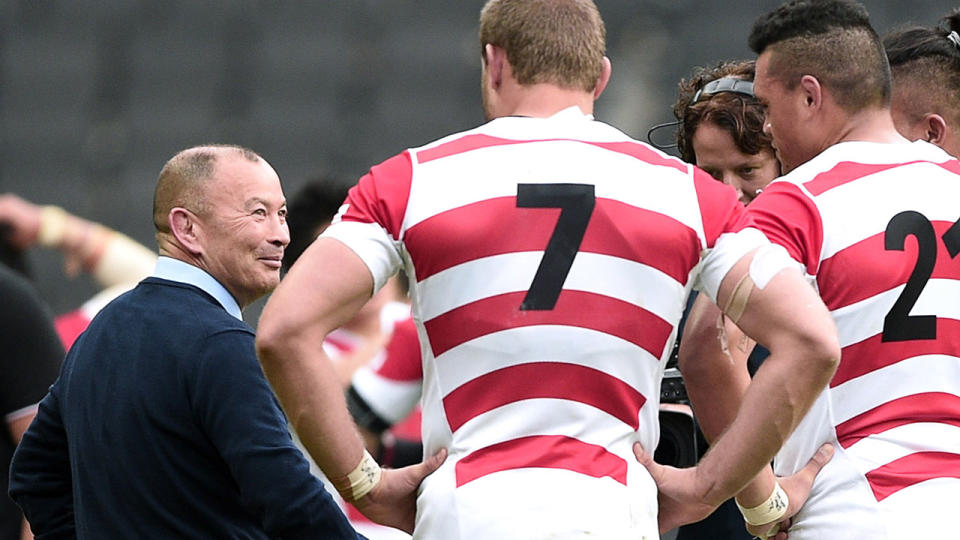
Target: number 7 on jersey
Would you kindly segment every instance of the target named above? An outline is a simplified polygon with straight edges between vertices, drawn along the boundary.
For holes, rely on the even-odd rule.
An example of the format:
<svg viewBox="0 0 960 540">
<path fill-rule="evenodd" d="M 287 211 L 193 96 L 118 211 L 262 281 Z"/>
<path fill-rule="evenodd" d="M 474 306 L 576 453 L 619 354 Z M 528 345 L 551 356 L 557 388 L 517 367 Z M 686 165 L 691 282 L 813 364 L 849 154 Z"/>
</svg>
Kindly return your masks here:
<svg viewBox="0 0 960 540">
<path fill-rule="evenodd" d="M 554 230 L 547 245 L 531 285 L 526 294 L 520 307 L 522 311 L 535 310 L 552 310 L 555 306 L 574 259 L 579 249 L 595 205 L 595 186 L 587 184 L 518 184 L 516 206 L 522 208 L 560 208 L 561 212 Z"/>
</svg>

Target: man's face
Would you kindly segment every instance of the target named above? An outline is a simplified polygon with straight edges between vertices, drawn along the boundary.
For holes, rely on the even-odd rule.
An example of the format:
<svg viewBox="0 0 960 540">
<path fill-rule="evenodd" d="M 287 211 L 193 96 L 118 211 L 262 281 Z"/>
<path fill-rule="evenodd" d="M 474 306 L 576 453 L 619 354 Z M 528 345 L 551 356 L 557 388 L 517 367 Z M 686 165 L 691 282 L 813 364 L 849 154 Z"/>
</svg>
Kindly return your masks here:
<svg viewBox="0 0 960 540">
<path fill-rule="evenodd" d="M 242 308 L 272 290 L 279 284 L 281 262 L 284 250 L 290 239 L 286 218 L 286 203 L 278 176 L 265 160 L 253 162 L 238 156 L 226 156 L 217 161 L 215 176 L 206 185 L 207 214 L 199 217 L 204 247 L 203 260 L 206 270 L 229 290 Z"/>
<path fill-rule="evenodd" d="M 759 102 L 764 106 L 766 113 L 764 132 L 771 136 L 776 155 L 781 165 L 781 172 L 785 174 L 815 156 L 818 152 L 811 150 L 811 141 L 801 114 L 804 97 L 800 86 L 790 89 L 778 78 L 770 73 L 771 56 L 773 54 L 769 48 L 758 57 L 756 73 L 754 81 L 754 92 Z"/>
</svg>

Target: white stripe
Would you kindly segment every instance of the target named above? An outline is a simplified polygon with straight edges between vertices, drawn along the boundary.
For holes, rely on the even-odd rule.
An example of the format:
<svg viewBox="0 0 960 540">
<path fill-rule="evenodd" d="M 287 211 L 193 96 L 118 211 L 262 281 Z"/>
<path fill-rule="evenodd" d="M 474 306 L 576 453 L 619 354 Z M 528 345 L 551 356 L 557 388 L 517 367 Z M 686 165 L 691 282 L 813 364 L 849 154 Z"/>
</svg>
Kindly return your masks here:
<svg viewBox="0 0 960 540">
<path fill-rule="evenodd" d="M 656 365 L 658 360 L 638 346 L 614 336 L 585 328 L 562 326 L 530 326 L 510 329 L 483 336 L 453 348 L 436 358 L 435 363 L 437 381 L 444 396 L 458 387 L 476 378 L 499 369 L 535 362 L 561 362 L 588 367 L 604 372 L 624 382 L 648 398 L 659 395 L 659 382 L 662 372 Z"/>
<path fill-rule="evenodd" d="M 949 424 L 930 422 L 918 422 L 895 427 L 881 433 L 873 434 L 857 442 L 846 449 L 861 473 L 865 474 L 884 465 L 917 452 L 935 452 L 958 453 L 957 458 L 960 462 L 960 427 Z"/>
<path fill-rule="evenodd" d="M 691 174 L 669 167 L 651 165 L 631 156 L 578 141 L 561 140 L 487 147 L 431 161 L 415 168 L 410 200 L 404 220 L 404 229 L 408 229 L 428 218 L 466 205 L 498 197 L 516 197 L 517 183 L 561 183 L 594 184 L 596 198 L 615 199 L 627 204 L 670 216 L 696 230 L 700 220 Z"/>
<path fill-rule="evenodd" d="M 427 321 L 456 308 L 485 298 L 529 289 L 543 256 L 543 251 L 511 253 L 476 259 L 445 270 L 417 283 L 419 305 L 418 316 Z M 650 266 L 607 255 L 579 252 L 576 256 L 564 286 L 564 290 L 576 290 L 609 296 L 639 306 L 675 325 L 682 314 L 685 289 L 681 284 L 666 274 Z"/>
<path fill-rule="evenodd" d="M 885 231 L 890 220 L 898 213 L 909 210 L 921 213 L 930 221 L 955 221 L 959 215 L 956 202 L 960 197 L 960 179 L 954 174 L 932 163 L 916 163 L 876 173 L 832 189 L 814 198 L 820 211 L 824 231 L 830 232 L 825 238 L 821 258 L 826 259 L 859 242 Z M 862 205 L 869 200 L 870 212 L 860 212 L 853 215 L 850 209 Z M 876 196 L 877 193 L 895 193 L 896 197 Z"/>
<path fill-rule="evenodd" d="M 838 336 L 842 348 L 868 339 L 882 332 L 884 319 L 904 289 L 905 284 L 878 294 L 861 301 L 831 311 L 838 329 Z M 929 279 L 909 314 L 914 316 L 935 315 L 941 318 L 960 320 L 960 281 L 949 279 Z"/>
<path fill-rule="evenodd" d="M 603 447 L 608 451 L 625 459 L 635 460 L 631 450 L 636 434 L 631 427 L 605 412 L 590 405 L 570 400 L 541 398 L 510 403 L 486 412 L 471 419 L 455 432 L 449 451 L 454 455 L 469 452 L 495 444 L 523 437 L 543 435 L 560 435 L 574 438 L 583 442 Z M 640 429 L 640 434 L 646 434 L 650 442 L 641 440 L 641 444 L 652 444 L 653 440 L 648 434 L 656 432 L 656 426 L 645 422 Z"/>
<path fill-rule="evenodd" d="M 924 355 L 913 357 L 876 370 L 846 382 L 829 390 L 834 414 L 834 426 L 883 404 L 899 398 L 922 393 L 935 392 L 943 392 L 960 396 L 960 358 L 946 355 Z"/>
<path fill-rule="evenodd" d="M 956 538 L 957 501 L 960 496 L 960 478 L 937 478 L 914 484 L 896 492 L 879 502 L 879 506 L 884 512 L 890 539 L 938 539 Z"/>
</svg>

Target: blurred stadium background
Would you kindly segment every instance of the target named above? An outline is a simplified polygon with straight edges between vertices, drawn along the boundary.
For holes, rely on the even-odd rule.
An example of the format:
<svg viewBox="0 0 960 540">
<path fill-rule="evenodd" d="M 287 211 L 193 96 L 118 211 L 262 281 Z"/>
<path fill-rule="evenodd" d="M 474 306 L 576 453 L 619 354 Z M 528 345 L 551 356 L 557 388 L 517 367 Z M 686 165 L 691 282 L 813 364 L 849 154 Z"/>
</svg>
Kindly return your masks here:
<svg viewBox="0 0 960 540">
<path fill-rule="evenodd" d="M 368 167 L 409 146 L 415 146 L 483 121 L 479 98 L 479 48 L 476 41 L 476 20 L 483 0 L 361 0 L 318 2 L 281 2 L 262 0 L 0 0 L 0 192 L 13 192 L 40 204 L 54 204 L 122 231 L 154 248 L 151 220 L 152 189 L 161 165 L 179 149 L 208 141 L 243 144 L 260 152 L 279 172 L 289 198 L 312 175 L 325 173 L 354 182 Z M 608 53 L 615 67 L 612 83 L 597 105 L 596 116 L 643 140 L 650 126 L 669 120 L 677 82 L 698 65 L 710 65 L 724 59 L 752 57 L 745 38 L 754 19 L 780 2 L 773 0 L 597 0 L 608 27 Z M 59 254 L 37 248 L 29 255 L 36 283 L 55 313 L 76 307 L 97 289 L 87 277 L 65 280 Z M 931 25 L 955 5 L 942 0 L 882 1 L 865 1 L 881 34 L 908 21 Z M 259 312 L 256 308 L 246 315 L 253 324 Z"/>
</svg>

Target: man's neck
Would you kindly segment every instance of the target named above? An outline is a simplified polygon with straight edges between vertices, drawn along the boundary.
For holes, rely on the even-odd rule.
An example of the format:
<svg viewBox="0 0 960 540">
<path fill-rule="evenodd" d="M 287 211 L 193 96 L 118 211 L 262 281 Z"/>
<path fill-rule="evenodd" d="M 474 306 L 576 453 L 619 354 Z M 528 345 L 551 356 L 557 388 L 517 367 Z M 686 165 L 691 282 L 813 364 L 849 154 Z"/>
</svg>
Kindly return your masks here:
<svg viewBox="0 0 960 540">
<path fill-rule="evenodd" d="M 836 143 L 854 141 L 888 143 L 902 143 L 908 141 L 896 129 L 888 108 L 873 108 L 860 111 L 854 115 L 849 115 L 839 128 Z"/>
<path fill-rule="evenodd" d="M 581 90 L 561 88 L 547 83 L 525 86 L 515 86 L 509 94 L 509 99 L 504 102 L 505 106 L 501 116 L 525 116 L 539 118 L 549 117 L 565 109 L 576 106 L 585 114 L 592 114 L 594 103 L 592 94 Z"/>
</svg>

